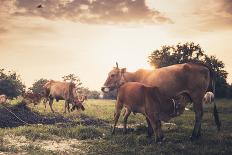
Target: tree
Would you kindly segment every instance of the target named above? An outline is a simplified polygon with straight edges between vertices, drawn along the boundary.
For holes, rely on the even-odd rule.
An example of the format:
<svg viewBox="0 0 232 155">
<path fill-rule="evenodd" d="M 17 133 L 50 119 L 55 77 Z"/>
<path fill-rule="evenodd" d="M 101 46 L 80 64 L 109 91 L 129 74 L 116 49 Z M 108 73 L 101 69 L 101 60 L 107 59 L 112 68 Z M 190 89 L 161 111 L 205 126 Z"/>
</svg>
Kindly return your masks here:
<svg viewBox="0 0 232 155">
<path fill-rule="evenodd" d="M 79 77 L 74 74 L 70 74 L 62 77 L 64 81 L 71 82 L 75 83 L 76 87 L 80 87 L 82 84 Z"/>
<path fill-rule="evenodd" d="M 4 69 L 0 69 L 0 94 L 4 94 L 8 96 L 10 99 L 11 97 L 11 99 L 16 97 L 22 94 L 25 90 L 25 85 L 22 83 L 20 75 L 19 76 L 16 72 L 12 71 L 8 71 L 8 73 L 6 74 Z"/>
<path fill-rule="evenodd" d="M 28 88 L 34 93 L 39 94 L 44 94 L 44 87 L 43 89 L 44 84 L 48 82 L 48 81 L 49 80 L 45 79 L 42 78 L 38 80 L 33 83 L 32 87 Z"/>
<path fill-rule="evenodd" d="M 214 72 L 216 84 L 216 97 L 221 97 L 219 98 L 226 97 L 228 93 L 227 87 L 228 88 L 229 88 L 227 83 L 226 80 L 228 74 L 224 69 L 225 66 L 223 62 L 219 60 L 214 56 L 207 56 L 198 43 L 196 46 L 193 42 L 190 43 L 180 44 L 180 43 L 175 46 L 162 46 L 160 50 L 156 50 L 152 52 L 150 56 L 148 57 L 148 61 L 151 66 L 158 68 L 167 66 L 175 64 L 180 64 L 188 62 L 193 62 L 202 63 L 206 65 Z"/>
<path fill-rule="evenodd" d="M 186 43 L 182 45 L 180 43 L 175 46 L 162 46 L 160 50 L 158 50 L 158 49 L 152 52 L 148 59 L 149 64 L 154 67 L 157 68 L 163 67 L 175 64 L 180 64 L 188 62 L 201 62 L 204 58 L 204 52 L 201 48 L 199 44 L 196 45 L 192 42 L 188 43 Z"/>
<path fill-rule="evenodd" d="M 99 99 L 100 97 L 100 92 L 93 90 L 94 91 L 87 89 L 89 88 L 84 87 L 80 87 L 78 90 L 78 94 L 82 94 L 87 96 L 87 98 L 92 99 Z"/>
</svg>

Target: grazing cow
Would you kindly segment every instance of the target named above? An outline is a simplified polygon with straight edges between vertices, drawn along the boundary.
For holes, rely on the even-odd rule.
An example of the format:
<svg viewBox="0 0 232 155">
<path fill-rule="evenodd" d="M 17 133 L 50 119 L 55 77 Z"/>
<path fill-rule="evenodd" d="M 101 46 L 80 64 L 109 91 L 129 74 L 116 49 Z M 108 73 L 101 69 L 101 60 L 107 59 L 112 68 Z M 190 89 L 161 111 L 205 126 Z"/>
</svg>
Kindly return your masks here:
<svg viewBox="0 0 232 155">
<path fill-rule="evenodd" d="M 3 95 L 0 95 L 0 104 L 5 104 L 7 100 L 7 96 L 5 94 L 1 94 Z"/>
<path fill-rule="evenodd" d="M 88 96 L 84 95 L 80 97 L 76 97 L 75 101 L 74 99 L 74 104 L 71 109 L 71 111 L 75 110 L 75 109 L 79 110 L 77 109 L 81 109 L 83 112 L 85 109 L 83 105 L 83 103 L 86 99 L 87 101 L 87 97 Z"/>
<path fill-rule="evenodd" d="M 155 71 L 151 70 L 147 70 L 141 69 L 134 72 L 126 72 L 126 68 L 121 69 L 117 66 L 113 70 L 109 72 L 108 77 L 105 82 L 101 90 L 104 92 L 108 92 L 118 88 L 124 83 L 129 82 L 139 82 L 145 84 L 149 86 L 155 86 L 159 88 L 160 92 L 164 99 L 169 99 L 173 97 L 183 93 L 187 94 L 193 103 L 193 106 L 195 114 L 195 123 L 193 131 L 191 136 L 191 140 L 198 139 L 201 135 L 201 124 L 203 113 L 203 109 L 202 100 L 207 90 L 211 88 L 214 93 L 214 87 L 215 83 L 213 74 L 211 70 L 206 66 L 202 64 L 188 63 L 183 64 L 179 64 L 161 68 L 155 70 Z M 216 108 L 216 104 L 214 104 L 214 114 L 215 122 L 217 126 L 218 130 L 220 130 L 220 123 L 218 113 Z M 148 129 L 152 127 L 148 125 Z"/>
<path fill-rule="evenodd" d="M 203 103 L 205 104 L 209 104 L 213 102 L 214 102 L 214 93 L 210 92 L 206 92 L 205 96 L 204 94 Z"/>
<path fill-rule="evenodd" d="M 43 96 L 41 95 L 43 94 L 38 93 L 34 93 L 29 91 L 25 93 L 22 95 L 23 98 L 27 100 L 31 103 L 34 103 L 34 106 L 40 103 L 41 100 Z"/>
<path fill-rule="evenodd" d="M 52 107 L 53 101 L 55 98 L 56 100 L 57 101 L 62 100 L 66 100 L 65 101 L 64 113 L 66 113 L 66 107 L 70 113 L 69 104 L 69 103 L 74 104 L 74 99 L 76 95 L 76 87 L 74 83 L 70 82 L 63 82 L 51 80 L 44 85 L 45 93 L 46 100 L 44 101 L 45 105 L 45 109 L 46 107 L 46 102 L 49 101 L 50 108 L 53 113 L 54 113 L 54 111 Z"/>
</svg>

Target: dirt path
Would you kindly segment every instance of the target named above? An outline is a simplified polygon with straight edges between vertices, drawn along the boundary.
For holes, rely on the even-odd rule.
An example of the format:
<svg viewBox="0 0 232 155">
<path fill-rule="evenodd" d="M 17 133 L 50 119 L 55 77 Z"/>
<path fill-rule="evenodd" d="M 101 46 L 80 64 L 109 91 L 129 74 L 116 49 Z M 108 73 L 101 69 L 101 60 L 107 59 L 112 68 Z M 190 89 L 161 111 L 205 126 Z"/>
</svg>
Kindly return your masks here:
<svg viewBox="0 0 232 155">
<path fill-rule="evenodd" d="M 50 151 L 54 153 L 61 154 L 68 154 L 72 153 L 85 154 L 85 153 L 82 149 L 81 151 L 81 147 L 83 144 L 84 143 L 76 139 L 66 139 L 58 138 L 55 140 L 37 140 L 33 141 L 28 139 L 24 136 L 20 136 L 6 135 L 3 139 L 3 146 L 8 148 L 12 148 L 12 147 L 17 150 L 16 153 L 17 154 L 27 154 L 30 150 L 27 149 L 35 149 L 43 151 Z M 0 155 L 3 154 L 11 154 L 13 153 L 5 152 L 0 152 Z M 28 150 L 28 151 L 24 151 L 27 150 Z"/>
</svg>

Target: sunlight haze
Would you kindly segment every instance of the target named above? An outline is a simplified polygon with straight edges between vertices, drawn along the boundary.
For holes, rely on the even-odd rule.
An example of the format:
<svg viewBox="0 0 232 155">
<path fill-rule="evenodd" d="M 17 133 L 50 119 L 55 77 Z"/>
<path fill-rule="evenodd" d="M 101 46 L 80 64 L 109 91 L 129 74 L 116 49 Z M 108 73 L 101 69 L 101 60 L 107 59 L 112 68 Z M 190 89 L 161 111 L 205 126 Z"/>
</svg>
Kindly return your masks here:
<svg viewBox="0 0 232 155">
<path fill-rule="evenodd" d="M 21 76 L 28 88 L 32 83 L 41 78 L 60 80 L 62 76 L 72 73 L 78 75 L 85 86 L 99 91 L 107 76 L 107 73 L 115 66 L 115 62 L 119 62 L 119 67 L 125 67 L 129 71 L 134 71 L 140 68 L 152 69 L 147 62 L 149 54 L 154 50 L 158 49 L 163 45 L 174 45 L 178 43 L 183 43 L 191 41 L 200 45 L 207 54 L 214 55 L 225 63 L 226 69 L 229 73 L 228 80 L 231 84 L 232 64 L 232 48 L 231 44 L 232 38 L 232 10 L 231 12 L 232 5 L 231 1 L 225 0 L 220 1 L 214 0 L 197 1 L 170 0 L 128 0 L 119 0 L 124 6 L 112 1 L 104 1 L 100 10 L 95 4 L 99 1 L 94 2 L 86 1 L 87 5 L 85 7 L 80 0 L 66 1 L 58 0 L 54 1 L 46 0 L 31 1 L 19 0 L 3 0 L 0 9 L 0 42 L 1 64 L 0 68 L 17 71 Z M 44 8 L 35 8 L 39 4 L 43 4 Z M 56 3 L 60 3 L 59 9 L 54 9 L 59 5 Z"/>
</svg>

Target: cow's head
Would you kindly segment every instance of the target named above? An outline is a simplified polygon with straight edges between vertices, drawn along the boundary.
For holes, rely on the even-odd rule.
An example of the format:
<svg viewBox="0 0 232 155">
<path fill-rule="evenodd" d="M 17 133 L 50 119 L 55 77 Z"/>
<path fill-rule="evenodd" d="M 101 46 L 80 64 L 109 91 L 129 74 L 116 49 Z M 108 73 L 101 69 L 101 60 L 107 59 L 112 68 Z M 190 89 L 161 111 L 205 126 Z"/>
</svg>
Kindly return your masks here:
<svg viewBox="0 0 232 155">
<path fill-rule="evenodd" d="M 100 89 L 105 93 L 111 91 L 118 88 L 118 87 L 124 83 L 125 83 L 125 79 L 123 74 L 126 72 L 126 68 L 119 69 L 121 68 L 118 67 L 118 63 L 116 63 L 116 67 L 113 68 L 108 74 L 108 76 L 105 82 L 103 87 Z"/>
<path fill-rule="evenodd" d="M 71 111 L 75 110 L 75 109 L 79 110 L 80 108 L 83 112 L 85 109 L 82 103 L 83 103 L 83 101 L 81 102 L 77 97 L 74 101 L 73 105 L 71 109 Z"/>
</svg>

